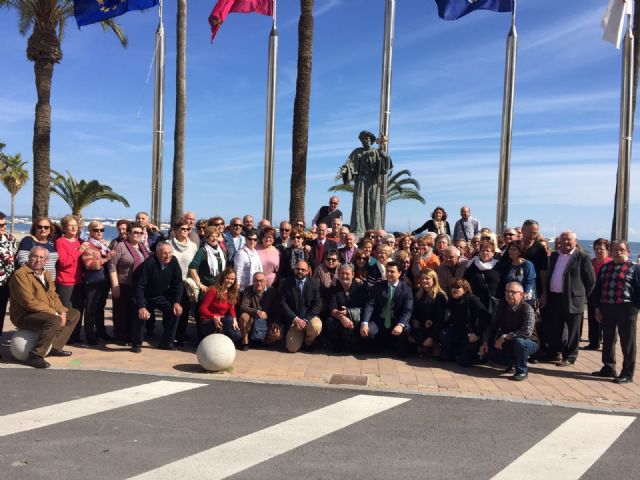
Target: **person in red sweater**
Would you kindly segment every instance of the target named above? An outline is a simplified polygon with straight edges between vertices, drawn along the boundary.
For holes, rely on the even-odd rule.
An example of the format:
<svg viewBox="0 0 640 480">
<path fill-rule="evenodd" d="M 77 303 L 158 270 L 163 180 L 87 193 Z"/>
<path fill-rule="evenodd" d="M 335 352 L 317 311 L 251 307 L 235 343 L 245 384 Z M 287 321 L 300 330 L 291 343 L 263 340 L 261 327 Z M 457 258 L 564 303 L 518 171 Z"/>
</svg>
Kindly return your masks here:
<svg viewBox="0 0 640 480">
<path fill-rule="evenodd" d="M 84 309 L 85 299 L 83 288 L 83 271 L 80 258 L 85 248 L 78 237 L 78 218 L 73 215 L 67 215 L 60 220 L 64 235 L 56 240 L 55 244 L 58 257 L 56 264 L 56 292 L 59 296 L 62 303 L 66 308 L 74 308 L 82 314 Z M 82 322 L 81 316 L 68 343 L 80 342 L 80 326 Z"/>
<path fill-rule="evenodd" d="M 208 335 L 215 333 L 222 333 L 227 336 L 237 345 L 240 341 L 242 336 L 236 317 L 235 306 L 237 302 L 238 294 L 238 287 L 236 274 L 233 267 L 227 267 L 218 278 L 216 283 L 213 288 L 209 288 L 202 301 L 199 308 L 199 321 L 198 330 L 201 339 Z"/>
</svg>

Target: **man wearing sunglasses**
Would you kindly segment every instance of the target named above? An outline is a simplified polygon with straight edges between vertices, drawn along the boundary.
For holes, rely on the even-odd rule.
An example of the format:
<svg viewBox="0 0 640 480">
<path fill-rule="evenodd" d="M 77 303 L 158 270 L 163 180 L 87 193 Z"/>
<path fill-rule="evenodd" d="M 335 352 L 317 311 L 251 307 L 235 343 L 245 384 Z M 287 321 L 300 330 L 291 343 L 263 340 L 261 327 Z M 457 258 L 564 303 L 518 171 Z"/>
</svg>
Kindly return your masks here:
<svg viewBox="0 0 640 480">
<path fill-rule="evenodd" d="M 238 251 L 244 247 L 246 243 L 245 237 L 243 235 L 243 221 L 238 217 L 231 218 L 229 231 L 224 233 L 224 243 L 227 251 L 228 263 L 232 266 L 234 258 Z"/>
</svg>

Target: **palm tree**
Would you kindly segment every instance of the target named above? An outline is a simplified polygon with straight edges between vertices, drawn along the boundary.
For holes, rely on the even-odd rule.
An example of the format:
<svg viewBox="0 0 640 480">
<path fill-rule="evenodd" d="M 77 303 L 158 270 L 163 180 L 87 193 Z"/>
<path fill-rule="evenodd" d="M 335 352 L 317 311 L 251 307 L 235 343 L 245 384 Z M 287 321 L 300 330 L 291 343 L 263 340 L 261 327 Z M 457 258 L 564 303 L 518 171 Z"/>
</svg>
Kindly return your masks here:
<svg viewBox="0 0 640 480">
<path fill-rule="evenodd" d="M 51 113 L 50 96 L 54 65 L 62 60 L 61 42 L 66 21 L 73 15 L 74 5 L 73 0 L 0 0 L 0 7 L 16 9 L 19 17 L 19 32 L 25 36 L 31 31 L 27 44 L 27 58 L 34 63 L 35 80 L 37 95 L 35 114 L 33 145 L 33 193 L 32 216 L 48 215 L 49 202 Z M 102 23 L 103 29 L 111 29 L 125 47 L 127 42 L 123 30 L 111 19 Z"/>
<path fill-rule="evenodd" d="M 122 196 L 114 192 L 111 187 L 99 183 L 96 179 L 88 182 L 84 180 L 77 180 L 67 171 L 66 177 L 57 172 L 52 170 L 53 174 L 50 179 L 50 191 L 60 197 L 68 204 L 71 209 L 71 213 L 79 217 L 78 225 L 82 227 L 82 209 L 99 200 L 108 200 L 112 202 L 116 201 L 122 204 L 126 207 L 130 207 L 128 201 Z"/>
<path fill-rule="evenodd" d="M 301 10 L 298 26 L 298 54 L 296 92 L 294 107 L 292 145 L 292 170 L 290 184 L 290 195 L 289 218 L 291 222 L 304 220 L 306 184 L 306 173 L 309 121 L 309 111 L 311 88 L 312 56 L 313 32 L 314 23 L 313 12 L 314 0 L 300 0 Z"/>
<path fill-rule="evenodd" d="M 171 216 L 172 222 L 182 215 L 184 208 L 184 154 L 186 119 L 186 55 L 187 33 L 187 0 L 177 0 L 177 27 L 176 84 L 176 101 L 175 112 L 174 147 Z"/>
<path fill-rule="evenodd" d="M 10 229 L 10 233 L 14 234 L 15 200 L 15 196 L 18 192 L 25 184 L 29 178 L 29 173 L 24 167 L 27 163 L 26 161 L 22 161 L 21 154 L 17 154 L 12 156 L 8 156 L 0 153 L 5 158 L 1 159 L 3 164 L 0 168 L 0 177 L 5 187 L 9 192 L 11 197 L 10 204 L 10 212 L 11 218 Z"/>
<path fill-rule="evenodd" d="M 418 181 L 411 177 L 411 173 L 408 169 L 403 169 L 394 174 L 390 170 L 387 189 L 387 203 L 398 200 L 416 200 L 425 205 L 426 201 L 420 194 L 420 185 Z M 328 188 L 329 192 L 345 192 L 352 193 L 354 188 L 352 183 L 345 184 L 340 183 Z M 341 180 L 342 176 L 338 175 L 335 180 Z"/>
</svg>

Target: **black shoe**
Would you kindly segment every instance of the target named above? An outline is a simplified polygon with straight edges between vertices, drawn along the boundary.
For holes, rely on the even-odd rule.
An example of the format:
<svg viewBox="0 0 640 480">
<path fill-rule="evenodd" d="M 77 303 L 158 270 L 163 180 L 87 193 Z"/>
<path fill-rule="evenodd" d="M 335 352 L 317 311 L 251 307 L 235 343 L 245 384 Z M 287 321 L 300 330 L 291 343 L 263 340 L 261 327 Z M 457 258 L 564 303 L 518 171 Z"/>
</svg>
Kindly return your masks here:
<svg viewBox="0 0 640 480">
<path fill-rule="evenodd" d="M 174 340 L 174 345 L 177 347 L 183 347 L 185 345 L 185 341 L 183 340 Z"/>
<path fill-rule="evenodd" d="M 97 346 L 98 344 L 98 343 L 97 339 L 93 338 L 95 339 L 87 339 L 86 344 L 90 346 Z"/>
<path fill-rule="evenodd" d="M 515 373 L 511 378 L 511 380 L 516 381 L 523 381 L 527 379 L 528 377 L 528 373 Z"/>
<path fill-rule="evenodd" d="M 42 357 L 36 355 L 32 353 L 30 353 L 28 358 L 27 359 L 26 363 L 31 366 L 35 368 L 41 369 L 45 369 L 50 367 L 50 364 Z"/>
<path fill-rule="evenodd" d="M 588 345 L 581 348 L 584 350 L 599 350 L 599 345 Z"/>
<path fill-rule="evenodd" d="M 159 344 L 158 349 L 163 350 L 175 351 L 176 349 L 176 348 L 173 344 L 169 344 L 167 345 L 160 345 Z"/>
<path fill-rule="evenodd" d="M 605 367 L 604 367 L 599 370 L 600 371 L 595 371 L 591 373 L 591 376 L 598 377 L 609 378 L 613 378 L 617 377 L 615 371 L 609 368 Z"/>
<path fill-rule="evenodd" d="M 568 367 L 573 365 L 574 363 L 573 361 L 566 359 L 564 359 L 555 364 L 557 365 L 555 366 L 562 367 Z"/>
<path fill-rule="evenodd" d="M 614 378 L 613 382 L 617 384 L 623 384 L 632 383 L 632 378 L 628 376 L 625 376 L 621 375 L 615 378 Z"/>
<path fill-rule="evenodd" d="M 51 349 L 51 350 L 48 356 L 59 357 L 68 357 L 72 355 L 72 352 L 70 351 L 54 349 Z"/>
<path fill-rule="evenodd" d="M 308 353 L 311 353 L 313 350 L 313 344 L 309 345 L 303 342 L 302 346 L 301 347 L 301 351 Z"/>
<path fill-rule="evenodd" d="M 515 372 L 515 368 L 514 366 L 510 366 L 505 369 L 505 373 L 514 374 Z"/>
<path fill-rule="evenodd" d="M 249 349 L 249 344 L 242 344 L 237 348 L 241 351 L 248 351 Z"/>
<path fill-rule="evenodd" d="M 135 345 L 131 347 L 131 352 L 136 353 L 141 353 L 141 346 L 139 345 Z"/>
</svg>

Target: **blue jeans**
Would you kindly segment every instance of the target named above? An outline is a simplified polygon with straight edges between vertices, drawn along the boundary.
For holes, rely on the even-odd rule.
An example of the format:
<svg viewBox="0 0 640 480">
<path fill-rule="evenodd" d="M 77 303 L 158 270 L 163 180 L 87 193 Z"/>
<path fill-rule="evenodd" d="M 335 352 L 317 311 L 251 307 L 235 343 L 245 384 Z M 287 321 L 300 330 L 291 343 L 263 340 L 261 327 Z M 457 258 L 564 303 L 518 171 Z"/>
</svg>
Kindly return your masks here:
<svg viewBox="0 0 640 480">
<path fill-rule="evenodd" d="M 233 318 L 229 315 L 222 317 L 221 321 L 222 323 L 222 331 L 217 331 L 213 320 L 201 322 L 200 325 L 200 333 L 204 339 L 204 337 L 214 333 L 221 333 L 227 336 L 236 344 L 240 342 L 242 338 L 241 330 L 233 330 Z"/>
<path fill-rule="evenodd" d="M 503 342 L 503 350 L 497 350 L 492 344 L 488 353 L 488 359 L 500 364 L 508 366 L 514 365 L 516 373 L 528 373 L 528 368 L 527 364 L 528 358 L 537 352 L 539 347 L 537 343 L 530 339 L 518 337 L 511 341 Z"/>
</svg>

